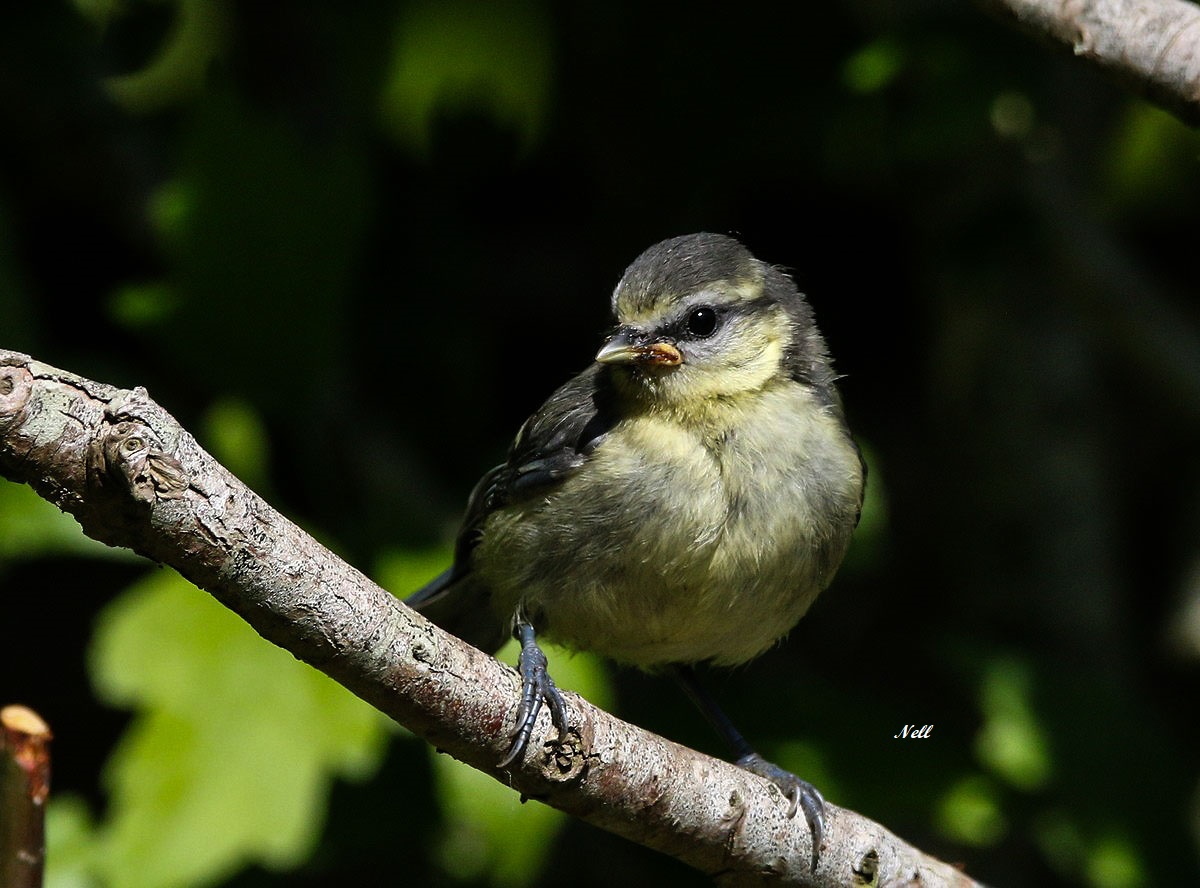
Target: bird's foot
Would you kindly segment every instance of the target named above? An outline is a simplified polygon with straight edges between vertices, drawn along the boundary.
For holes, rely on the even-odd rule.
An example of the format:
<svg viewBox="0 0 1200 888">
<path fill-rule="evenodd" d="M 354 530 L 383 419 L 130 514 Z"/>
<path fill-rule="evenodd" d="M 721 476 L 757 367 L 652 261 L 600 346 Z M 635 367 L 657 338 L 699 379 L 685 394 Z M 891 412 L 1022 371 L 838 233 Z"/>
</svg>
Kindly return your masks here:
<svg viewBox="0 0 1200 888">
<path fill-rule="evenodd" d="M 812 864 L 815 872 L 819 852 L 823 841 L 825 828 L 824 820 L 825 802 L 821 794 L 813 785 L 767 760 L 757 753 L 750 753 L 738 759 L 735 764 L 769 780 L 777 786 L 790 801 L 788 817 L 793 818 L 798 810 L 802 809 L 812 837 Z"/>
<path fill-rule="evenodd" d="M 529 623 L 522 622 L 517 625 L 516 634 L 522 644 L 517 666 L 522 679 L 522 698 L 516 714 L 514 733 L 511 745 L 498 767 L 505 768 L 521 757 L 525 750 L 543 703 L 549 704 L 553 723 L 558 731 L 560 740 L 566 736 L 569 730 L 566 705 L 562 696 L 548 672 L 547 658 L 537 643 L 533 628 Z"/>
</svg>

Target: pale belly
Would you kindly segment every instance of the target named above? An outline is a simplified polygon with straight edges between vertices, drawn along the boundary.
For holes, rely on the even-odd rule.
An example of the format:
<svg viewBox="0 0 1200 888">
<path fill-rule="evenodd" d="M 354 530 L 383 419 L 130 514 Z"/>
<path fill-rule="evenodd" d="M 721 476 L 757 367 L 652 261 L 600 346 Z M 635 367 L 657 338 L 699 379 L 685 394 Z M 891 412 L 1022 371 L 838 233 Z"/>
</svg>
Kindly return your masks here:
<svg viewBox="0 0 1200 888">
<path fill-rule="evenodd" d="M 548 496 L 497 513 L 488 520 L 477 554 L 479 571 L 492 590 L 493 604 L 504 619 L 519 611 L 553 640 L 639 666 L 709 660 L 728 665 L 744 662 L 764 652 L 795 625 L 831 577 L 844 552 L 854 522 L 861 479 L 857 456 L 847 441 L 838 448 L 821 447 L 818 455 L 803 432 L 821 434 L 824 444 L 831 440 L 825 428 L 805 428 L 766 447 L 761 440 L 735 441 L 715 451 L 697 437 L 663 423 L 624 422 L 579 471 Z"/>
</svg>

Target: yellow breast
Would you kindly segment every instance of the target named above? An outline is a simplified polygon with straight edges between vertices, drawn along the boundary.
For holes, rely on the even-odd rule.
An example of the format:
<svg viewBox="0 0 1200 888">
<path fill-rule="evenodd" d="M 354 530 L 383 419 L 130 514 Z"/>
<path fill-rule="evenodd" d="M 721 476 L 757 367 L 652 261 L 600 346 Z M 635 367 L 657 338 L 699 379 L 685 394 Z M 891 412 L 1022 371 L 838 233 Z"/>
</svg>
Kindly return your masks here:
<svg viewBox="0 0 1200 888">
<path fill-rule="evenodd" d="M 792 384 L 740 404 L 732 403 L 704 423 L 683 423 L 667 415 L 648 414 L 624 420 L 611 430 L 586 464 L 546 497 L 499 511 L 487 521 L 476 557 L 477 568 L 492 590 L 494 607 L 508 618 L 519 609 L 558 641 L 640 666 L 709 660 L 731 665 L 754 658 L 792 628 L 830 579 L 845 550 L 854 522 L 862 481 L 857 455 L 837 420 L 802 387 Z"/>
</svg>

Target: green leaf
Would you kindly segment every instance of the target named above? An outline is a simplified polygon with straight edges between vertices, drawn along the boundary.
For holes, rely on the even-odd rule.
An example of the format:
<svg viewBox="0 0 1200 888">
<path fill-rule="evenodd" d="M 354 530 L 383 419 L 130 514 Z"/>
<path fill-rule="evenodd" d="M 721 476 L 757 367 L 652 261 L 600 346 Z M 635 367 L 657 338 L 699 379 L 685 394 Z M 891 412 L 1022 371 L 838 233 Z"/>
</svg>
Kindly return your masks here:
<svg viewBox="0 0 1200 888">
<path fill-rule="evenodd" d="M 904 66 L 904 56 L 903 49 L 896 40 L 890 37 L 884 37 L 876 40 L 855 52 L 845 62 L 843 68 L 843 82 L 850 91 L 862 94 L 870 94 L 887 88 L 896 78 Z"/>
<path fill-rule="evenodd" d="M 442 869 L 454 879 L 465 882 L 480 881 L 504 888 L 515 888 L 532 883 L 537 879 L 553 838 L 564 824 L 566 815 L 539 802 L 522 803 L 517 793 L 484 774 L 443 755 L 434 759 L 434 773 L 444 824 L 436 856 Z"/>
<path fill-rule="evenodd" d="M 827 759 L 818 746 L 801 740 L 787 740 L 773 744 L 769 750 L 769 760 L 796 775 L 800 775 L 819 789 L 826 798 L 831 799 L 845 798 L 847 790 L 831 771 Z"/>
<path fill-rule="evenodd" d="M 998 788 L 990 779 L 981 775 L 968 775 L 958 780 L 939 801 L 936 818 L 937 828 L 946 836 L 960 843 L 977 847 L 986 847 L 994 845 L 1003 839 L 1008 829 L 1008 824 L 1002 810 Z"/>
<path fill-rule="evenodd" d="M 105 85 L 110 95 L 118 105 L 135 114 L 152 112 L 181 103 L 202 90 L 206 82 L 209 68 L 224 46 L 228 27 L 225 5 L 207 0 L 175 0 L 176 13 L 174 23 L 154 59 L 144 68 L 136 72 L 108 78 Z M 81 11 L 96 20 L 107 23 L 122 6 L 97 3 L 81 4 Z"/>
<path fill-rule="evenodd" d="M 147 217 L 154 232 L 167 248 L 178 248 L 190 236 L 197 200 L 194 181 L 179 179 L 174 179 L 163 183 L 150 195 L 146 207 Z"/>
<path fill-rule="evenodd" d="M 1035 790 L 1045 785 L 1053 771 L 1046 734 L 1039 723 L 1031 701 L 1033 676 L 1027 664 L 1008 657 L 997 659 L 989 665 L 983 677 L 980 693 L 980 705 L 985 721 L 975 742 L 975 751 L 981 761 L 1013 786 L 1026 791 Z"/>
<path fill-rule="evenodd" d="M 1145 861 L 1123 827 L 1109 825 L 1090 835 L 1068 810 L 1053 810 L 1040 814 L 1034 822 L 1034 838 L 1047 861 L 1064 881 L 1086 884 L 1095 888 L 1135 888 L 1147 884 L 1149 877 Z"/>
<path fill-rule="evenodd" d="M 1129 837 L 1119 832 L 1111 832 L 1098 839 L 1089 852 L 1087 864 L 1087 882 L 1096 888 L 1139 888 L 1147 883 L 1146 866 Z"/>
<path fill-rule="evenodd" d="M 409 7 L 399 25 L 391 67 L 381 99 L 382 118 L 396 139 L 424 152 L 429 151 L 433 121 L 439 111 L 469 108 L 487 112 L 499 125 L 513 128 L 527 148 L 541 132 L 547 112 L 551 74 L 550 39 L 543 9 L 533 3 L 513 0 L 483 4 L 427 0 Z"/>
<path fill-rule="evenodd" d="M 402 600 L 438 575 L 450 565 L 453 556 L 449 547 L 436 547 L 428 550 L 390 550 L 381 554 L 372 573 L 373 580 Z"/>
<path fill-rule="evenodd" d="M 209 408 L 203 419 L 203 429 L 198 437 L 215 458 L 249 486 L 261 492 L 268 482 L 269 443 L 267 430 L 259 414 L 248 401 L 233 397 L 218 401 Z"/>
<path fill-rule="evenodd" d="M 109 315 L 115 322 L 131 330 L 137 330 L 164 323 L 172 316 L 179 302 L 177 294 L 166 284 L 161 282 L 130 284 L 119 287 L 106 302 Z"/>
<path fill-rule="evenodd" d="M 1071 813 L 1065 810 L 1049 810 L 1038 815 L 1033 822 L 1033 837 L 1046 860 L 1063 879 L 1075 881 L 1086 857 L 1086 838 L 1081 827 Z"/>
<path fill-rule="evenodd" d="M 46 811 L 46 831 L 47 849 L 44 888 L 96 888 L 97 882 L 90 873 L 95 853 L 95 825 L 84 799 L 71 795 L 52 795 Z"/>
<path fill-rule="evenodd" d="M 137 557 L 126 550 L 111 548 L 84 535 L 75 519 L 40 497 L 28 486 L 0 479 L 0 561 L 25 559 L 54 554 L 69 554 L 131 561 Z"/>
<path fill-rule="evenodd" d="M 1174 206 L 1184 189 L 1194 189 L 1200 173 L 1200 135 L 1169 113 L 1143 102 L 1132 102 L 1110 141 L 1107 176 L 1110 195 L 1120 207 L 1150 212 Z"/>
<path fill-rule="evenodd" d="M 110 794 L 109 816 L 100 829 L 97 871 L 112 888 L 155 888 L 211 881 L 254 861 L 273 868 L 292 868 L 307 859 L 321 828 L 331 782 L 337 776 L 362 779 L 374 771 L 382 752 L 387 723 L 383 716 L 322 675 L 261 638 L 231 612 L 175 574 L 163 570 L 130 588 L 101 613 L 89 662 L 98 694 L 109 703 L 136 708 L 138 714 L 105 768 L 104 779 Z"/>
</svg>

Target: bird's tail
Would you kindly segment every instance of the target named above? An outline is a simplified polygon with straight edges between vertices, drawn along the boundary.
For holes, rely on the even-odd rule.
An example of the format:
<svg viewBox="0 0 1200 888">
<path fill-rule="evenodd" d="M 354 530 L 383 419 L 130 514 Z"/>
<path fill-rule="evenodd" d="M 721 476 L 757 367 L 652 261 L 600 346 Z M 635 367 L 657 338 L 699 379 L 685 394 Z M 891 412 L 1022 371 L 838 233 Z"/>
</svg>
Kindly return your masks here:
<svg viewBox="0 0 1200 888">
<path fill-rule="evenodd" d="M 447 631 L 488 653 L 495 653 L 510 637 L 511 627 L 496 615 L 491 606 L 490 594 L 484 585 L 468 572 L 452 566 L 408 597 L 404 602 Z"/>
</svg>

